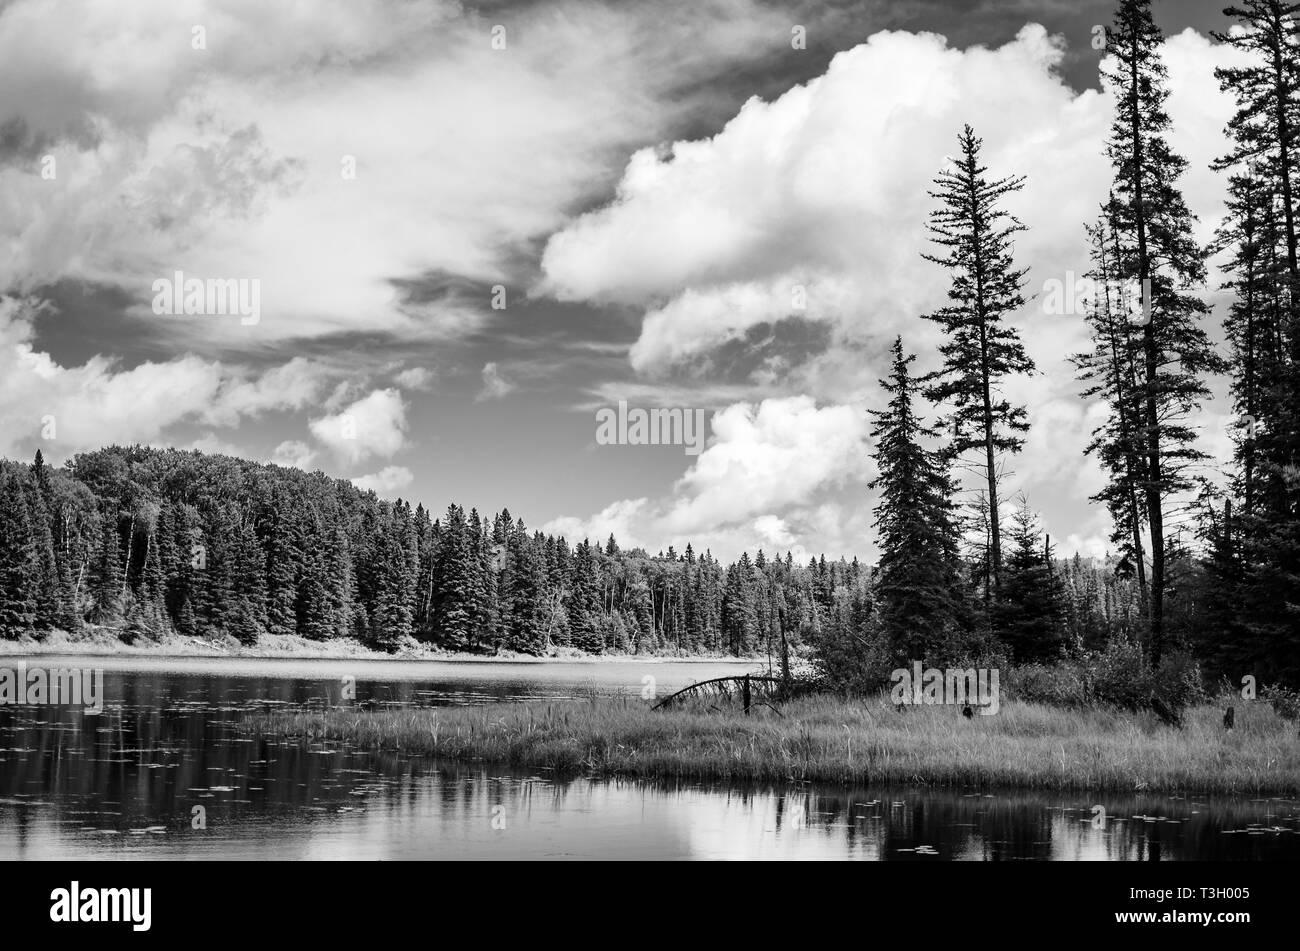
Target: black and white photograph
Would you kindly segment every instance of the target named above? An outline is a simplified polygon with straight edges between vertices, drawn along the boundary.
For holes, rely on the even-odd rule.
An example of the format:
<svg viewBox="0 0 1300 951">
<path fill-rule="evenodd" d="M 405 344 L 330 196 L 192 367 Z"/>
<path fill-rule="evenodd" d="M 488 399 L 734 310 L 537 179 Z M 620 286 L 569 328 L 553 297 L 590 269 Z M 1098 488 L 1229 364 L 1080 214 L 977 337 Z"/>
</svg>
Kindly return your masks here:
<svg viewBox="0 0 1300 951">
<path fill-rule="evenodd" d="M 5 877 L 41 887 L 7 909 L 58 934 L 155 933 L 176 907 L 164 891 L 233 861 L 251 893 L 379 888 L 379 863 L 681 861 L 893 863 L 900 912 L 952 887 L 955 861 L 982 890 L 1010 881 L 1032 910 L 1083 915 L 1109 932 L 1245 940 L 1266 915 L 1250 871 L 1300 859 L 1300 2 L 1255 0 L 2 0 L 0 24 L 0 851 Z M 1056 863 L 1106 876 L 1106 890 L 1052 884 L 1085 881 Z"/>
</svg>

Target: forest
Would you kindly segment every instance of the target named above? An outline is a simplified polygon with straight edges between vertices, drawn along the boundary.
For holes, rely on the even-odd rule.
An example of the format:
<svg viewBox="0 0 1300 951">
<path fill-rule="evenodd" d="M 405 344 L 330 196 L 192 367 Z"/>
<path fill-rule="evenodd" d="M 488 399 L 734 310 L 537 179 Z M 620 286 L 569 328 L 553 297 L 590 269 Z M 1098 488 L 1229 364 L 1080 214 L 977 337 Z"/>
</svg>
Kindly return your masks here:
<svg viewBox="0 0 1300 951">
<path fill-rule="evenodd" d="M 0 474 L 0 628 L 6 637 L 93 624 L 113 628 L 129 639 L 174 631 L 186 634 L 227 633 L 250 644 L 262 633 L 295 634 L 317 640 L 351 636 L 376 648 L 393 650 L 409 637 L 453 650 L 545 653 L 561 646 L 589 652 L 759 656 L 779 653 L 782 636 L 793 649 L 811 645 L 827 630 L 850 637 L 872 623 L 872 574 L 857 561 L 812 559 L 805 564 L 759 552 L 723 566 L 709 552 L 621 550 L 616 539 L 571 545 L 566 539 L 531 531 L 506 510 L 486 518 L 453 504 L 437 517 L 402 500 L 390 502 L 326 475 L 191 451 L 114 447 L 77 455 L 60 470 L 46 465 L 39 452 L 31 466 L 6 461 Z M 1050 566 L 1030 515 L 1022 511 L 1013 536 L 1019 550 L 1006 567 L 1014 583 L 1002 611 L 1018 598 L 1028 614 L 1046 590 L 1061 608 L 1062 626 L 1027 651 L 1045 657 L 1071 639 L 1096 647 L 1132 631 L 1137 607 L 1130 585 L 1105 568 L 1078 559 Z"/>
<path fill-rule="evenodd" d="M 1115 117 L 1104 149 L 1114 178 L 1094 221 L 1080 223 L 1096 294 L 1083 307 L 1092 345 L 1062 367 L 1036 368 L 1012 322 L 1028 312 L 1027 270 L 1015 261 L 1015 236 L 1029 227 L 1006 210 L 1006 199 L 1024 185 L 1013 170 L 988 170 L 975 129 L 958 130 L 955 160 L 933 182 L 929 261 L 947 289 L 946 305 L 921 317 L 943 331 L 938 368 L 918 374 L 903 339 L 896 340 L 871 434 L 875 479 L 876 564 L 758 552 L 724 566 L 708 551 L 622 549 L 615 538 L 576 541 L 533 532 L 506 509 L 489 516 L 451 504 L 441 513 L 382 498 L 325 475 L 196 452 L 117 446 L 75 455 L 62 468 L 7 461 L 0 470 L 0 635 L 9 638 L 101 624 L 129 639 L 168 632 L 225 632 L 248 644 L 264 634 L 296 634 L 315 640 L 349 637 L 390 652 L 413 640 L 454 650 L 768 656 L 807 652 L 837 687 L 869 686 L 909 659 L 1037 669 L 1099 657 L 1179 678 L 1300 684 L 1300 293 L 1296 225 L 1300 140 L 1300 4 L 1253 0 L 1229 9 L 1219 43 L 1246 53 L 1250 65 L 1214 71 L 1237 102 L 1217 168 L 1228 196 L 1228 214 L 1210 245 L 1201 245 L 1178 183 L 1188 164 L 1171 146 L 1162 35 L 1145 0 L 1122 0 L 1105 39 Z M 1023 448 L 1030 412 L 1004 395 L 1013 376 L 1072 371 L 1082 396 L 1105 409 L 1087 451 L 1107 479 L 1094 501 L 1111 516 L 1113 555 L 1102 561 L 1057 556 L 1027 501 L 1007 485 L 1007 463 Z M 1198 447 L 1200 413 L 1214 379 L 1226 377 L 1235 418 L 1232 460 L 1209 459 Z M 1211 257 L 1223 262 L 1232 302 L 1213 336 L 1207 283 Z M 1124 288 L 1140 289 L 1142 307 L 1132 308 Z"/>
</svg>

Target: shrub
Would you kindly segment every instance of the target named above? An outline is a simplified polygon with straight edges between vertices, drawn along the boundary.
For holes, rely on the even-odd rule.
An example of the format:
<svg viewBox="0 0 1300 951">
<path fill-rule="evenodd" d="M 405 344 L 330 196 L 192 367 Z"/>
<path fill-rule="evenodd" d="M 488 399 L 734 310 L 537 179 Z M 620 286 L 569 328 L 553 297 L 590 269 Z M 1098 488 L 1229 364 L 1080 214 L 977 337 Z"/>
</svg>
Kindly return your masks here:
<svg viewBox="0 0 1300 951">
<path fill-rule="evenodd" d="M 1181 713 L 1187 707 L 1208 700 L 1199 663 L 1186 651 L 1176 651 L 1165 656 L 1153 674 L 1151 691 L 1154 699 Z"/>
<path fill-rule="evenodd" d="M 1065 707 L 1109 706 L 1130 711 L 1152 710 L 1166 722 L 1178 724 L 1186 707 L 1204 700 L 1206 696 L 1199 664 L 1184 652 L 1173 652 L 1164 658 L 1158 668 L 1154 670 L 1138 644 L 1113 640 L 1103 651 L 1086 653 L 1050 666 L 1035 664 L 1013 669 L 1006 682 L 1008 698 Z"/>
<path fill-rule="evenodd" d="M 839 694 L 866 695 L 888 687 L 890 671 L 894 668 L 887 643 L 875 625 L 865 624 L 855 629 L 827 623 L 818 630 L 807 624 L 801 632 L 802 639 L 812 646 L 811 659 L 812 671 L 811 682 L 816 688 Z"/>
<path fill-rule="evenodd" d="M 1079 707 L 1089 704 L 1089 681 L 1086 670 L 1081 664 L 1071 661 L 1063 661 L 1055 665 L 1032 664 L 1012 669 L 1005 682 L 1008 697 L 1029 703 L 1039 703 L 1062 707 Z"/>
<path fill-rule="evenodd" d="M 1270 703 L 1277 714 L 1287 720 L 1294 721 L 1300 718 L 1300 691 L 1282 686 L 1268 685 L 1261 690 L 1260 699 Z"/>
<path fill-rule="evenodd" d="M 1151 673 L 1149 665 L 1139 645 L 1116 640 L 1109 643 L 1103 651 L 1085 655 L 1085 675 L 1087 679 L 1087 694 L 1089 701 L 1112 705 L 1121 709 L 1138 710 L 1149 706 L 1151 695 Z"/>
</svg>

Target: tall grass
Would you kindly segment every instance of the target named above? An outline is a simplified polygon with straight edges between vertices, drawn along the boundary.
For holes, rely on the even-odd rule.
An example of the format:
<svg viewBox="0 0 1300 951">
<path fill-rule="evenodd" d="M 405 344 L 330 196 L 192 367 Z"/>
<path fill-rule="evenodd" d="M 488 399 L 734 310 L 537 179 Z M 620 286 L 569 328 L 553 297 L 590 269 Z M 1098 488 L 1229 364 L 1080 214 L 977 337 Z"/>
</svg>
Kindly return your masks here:
<svg viewBox="0 0 1300 951">
<path fill-rule="evenodd" d="M 730 709 L 683 708 L 654 711 L 635 699 L 359 712 L 345 707 L 319 713 L 273 714 L 247 721 L 247 728 L 268 738 L 342 741 L 360 747 L 558 771 L 643 778 L 1000 787 L 1036 789 L 1294 795 L 1300 792 L 1300 744 L 1294 727 L 1263 703 L 1239 705 L 1235 731 L 1222 729 L 1222 708 L 1203 706 L 1188 709 L 1182 730 L 1163 725 L 1148 714 L 1058 708 L 1005 701 L 999 714 L 965 720 L 953 706 L 917 706 L 899 714 L 884 696 L 861 701 L 816 696 L 789 702 L 778 711 L 760 707 L 750 717 Z"/>
</svg>

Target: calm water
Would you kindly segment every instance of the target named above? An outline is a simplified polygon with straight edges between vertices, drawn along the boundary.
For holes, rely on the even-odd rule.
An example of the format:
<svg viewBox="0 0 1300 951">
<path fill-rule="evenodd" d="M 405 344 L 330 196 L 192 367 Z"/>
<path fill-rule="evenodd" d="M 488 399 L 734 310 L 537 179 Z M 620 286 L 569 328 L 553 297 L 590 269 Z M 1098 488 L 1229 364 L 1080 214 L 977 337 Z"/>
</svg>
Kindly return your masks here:
<svg viewBox="0 0 1300 951">
<path fill-rule="evenodd" d="M 246 713 L 338 702 L 341 680 L 353 676 L 361 703 L 425 705 L 536 698 L 575 699 L 597 692 L 640 693 L 645 675 L 654 676 L 660 695 L 687 682 L 749 670 L 738 664 L 416 662 L 29 657 L 30 666 L 99 666 L 105 670 L 105 711 L 96 718 L 67 707 L 0 705 L 0 858 L 193 858 L 427 859 L 438 858 L 857 858 L 920 861 L 1106 859 L 1300 859 L 1300 802 L 1283 800 L 1209 801 L 1164 797 L 1103 797 L 801 786 L 751 788 L 574 780 L 357 751 L 338 744 L 279 744 L 250 738 L 235 727 Z M 1093 803 L 1104 803 L 1109 817 L 1103 830 L 1092 824 Z M 196 806 L 202 809 L 207 829 L 193 829 Z"/>
</svg>

